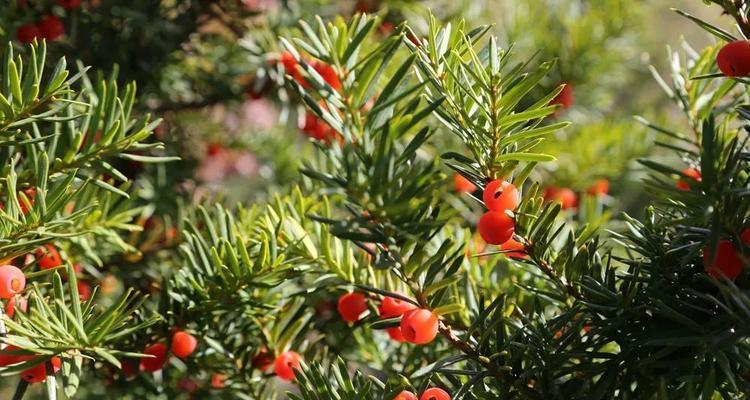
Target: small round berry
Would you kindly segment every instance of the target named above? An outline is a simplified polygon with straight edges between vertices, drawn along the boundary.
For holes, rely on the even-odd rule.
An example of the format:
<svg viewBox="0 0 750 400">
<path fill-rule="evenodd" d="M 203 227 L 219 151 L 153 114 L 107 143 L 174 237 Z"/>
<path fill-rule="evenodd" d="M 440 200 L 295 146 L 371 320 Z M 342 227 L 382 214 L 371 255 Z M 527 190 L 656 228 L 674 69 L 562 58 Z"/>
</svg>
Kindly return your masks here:
<svg viewBox="0 0 750 400">
<path fill-rule="evenodd" d="M 416 307 L 415 305 L 409 302 L 400 299 L 395 297 L 384 297 L 379 307 L 378 307 L 381 319 L 392 318 L 401 316 L 408 311 L 415 309 Z"/>
<path fill-rule="evenodd" d="M 392 400 L 418 400 L 417 396 L 413 393 L 405 390 L 401 392 Z"/>
<path fill-rule="evenodd" d="M 211 377 L 211 387 L 215 389 L 221 389 L 225 387 L 225 385 L 226 375 L 218 373 L 214 373 Z"/>
<path fill-rule="evenodd" d="M 147 347 L 142 353 L 153 357 L 146 358 L 141 358 L 140 363 L 140 369 L 147 372 L 154 372 L 162 369 L 166 363 L 167 357 L 167 346 L 163 343 L 157 343 Z"/>
<path fill-rule="evenodd" d="M 420 397 L 420 400 L 451 400 L 450 396 L 447 392 L 440 388 L 429 388 L 424 391 Z"/>
<path fill-rule="evenodd" d="M 518 190 L 515 185 L 505 181 L 497 180 L 493 180 L 485 186 L 483 194 L 483 200 L 488 210 L 493 211 L 503 212 L 507 210 L 514 211 L 518 206 L 520 202 L 520 198 Z"/>
<path fill-rule="evenodd" d="M 570 83 L 565 83 L 561 91 L 551 102 L 551 104 L 556 105 L 561 105 L 560 109 L 565 109 L 569 108 L 574 105 L 575 101 L 575 97 L 573 87 Z"/>
<path fill-rule="evenodd" d="M 9 318 L 13 318 L 17 309 L 20 309 L 22 312 L 26 312 L 28 307 L 28 302 L 26 297 L 20 296 L 14 296 L 7 300 L 5 307 L 5 313 Z"/>
<path fill-rule="evenodd" d="M 24 215 L 29 213 L 29 207 L 33 207 L 35 203 L 36 193 L 36 187 L 30 187 L 32 188 L 24 189 L 23 193 L 28 201 L 28 206 L 26 202 L 19 197 L 18 199 L 21 211 Z"/>
<path fill-rule="evenodd" d="M 568 188 L 563 188 L 559 190 L 557 195 L 557 199 L 561 204 L 561 208 L 564 210 L 578 208 L 578 197 L 576 193 L 572 189 Z"/>
<path fill-rule="evenodd" d="M 313 67 L 318 74 L 323 78 L 325 82 L 335 90 L 340 90 L 342 86 L 335 69 L 330 65 L 324 62 L 320 61 L 316 61 L 313 63 Z"/>
<path fill-rule="evenodd" d="M 715 253 L 711 252 L 711 249 L 707 247 L 703 248 L 703 261 L 705 269 L 712 277 L 718 278 L 724 276 L 731 280 L 735 279 L 743 272 L 744 265 L 738 254 L 738 250 L 732 242 L 728 240 L 720 240 L 717 245 Z"/>
<path fill-rule="evenodd" d="M 367 310 L 367 305 L 365 297 L 363 294 L 355 292 L 351 292 L 343 295 L 338 299 L 337 309 L 343 320 L 347 322 L 355 322 L 359 320 L 361 314 Z"/>
<path fill-rule="evenodd" d="M 77 287 L 79 295 L 80 300 L 84 302 L 88 301 L 90 298 L 92 293 L 92 289 L 90 284 L 84 281 L 80 280 L 78 281 L 77 282 Z"/>
<path fill-rule="evenodd" d="M 293 55 L 289 52 L 283 52 L 279 58 L 279 62 L 283 65 L 285 72 L 304 87 L 310 86 L 304 78 L 299 68 L 299 64 Z"/>
<path fill-rule="evenodd" d="M 587 189 L 587 194 L 594 196 L 603 196 L 609 194 L 609 180 L 601 178 L 597 180 L 594 184 Z"/>
<path fill-rule="evenodd" d="M 30 360 L 34 358 L 34 356 L 30 354 L 10 354 L 23 351 L 21 349 L 13 345 L 9 345 L 1 350 L 0 351 L 0 367 L 4 367 L 15 364 L 21 362 Z"/>
<path fill-rule="evenodd" d="M 0 299 L 9 299 L 22 291 L 25 287 L 26 279 L 22 271 L 18 268 L 12 265 L 4 265 L 0 267 Z"/>
<path fill-rule="evenodd" d="M 38 27 L 34 24 L 29 24 L 21 25 L 16 31 L 16 38 L 19 42 L 24 43 L 32 43 L 37 37 L 41 37 L 41 33 Z"/>
<path fill-rule="evenodd" d="M 434 313 L 426 309 L 416 309 L 406 312 L 402 317 L 400 325 L 401 332 L 406 340 L 411 343 L 418 344 L 426 344 L 432 342 L 437 335 L 439 323 L 438 318 Z"/>
<path fill-rule="evenodd" d="M 46 362 L 43 362 L 32 367 L 22 372 L 21 376 L 26 382 L 33 383 L 43 382 L 46 381 L 47 373 Z M 61 360 L 55 356 L 50 359 L 50 363 L 53 369 L 52 373 L 55 374 L 60 370 L 61 364 Z"/>
<path fill-rule="evenodd" d="M 196 338 L 188 333 L 183 331 L 178 331 L 173 334 L 172 339 L 172 345 L 171 349 L 173 354 L 179 358 L 183 359 L 189 356 L 194 352 L 196 348 L 198 343 Z"/>
<path fill-rule="evenodd" d="M 456 192 L 461 193 L 472 193 L 476 190 L 476 186 L 470 181 L 462 175 L 456 172 L 453 176 L 453 185 Z"/>
<path fill-rule="evenodd" d="M 47 15 L 41 19 L 37 25 L 41 34 L 43 38 L 49 41 L 54 41 L 62 37 L 65 33 L 65 27 L 61 19 L 53 15 Z"/>
<path fill-rule="evenodd" d="M 135 376 L 138 372 L 138 368 L 139 364 L 136 360 L 128 359 L 122 359 L 121 362 L 121 371 L 123 375 L 127 380 Z"/>
<path fill-rule="evenodd" d="M 687 179 L 687 180 L 683 178 L 679 179 L 676 185 L 679 190 L 685 191 L 689 191 L 691 188 L 691 184 L 702 181 L 702 177 L 701 172 L 694 168 L 687 168 L 682 171 L 682 174 L 693 179 Z"/>
<path fill-rule="evenodd" d="M 295 374 L 294 370 L 300 368 L 301 356 L 297 353 L 293 351 L 288 351 L 279 355 L 276 359 L 274 363 L 275 372 L 278 377 L 284 380 L 290 381 L 295 379 Z"/>
<path fill-rule="evenodd" d="M 478 230 L 484 241 L 489 244 L 498 245 L 503 243 L 510 239 L 514 233 L 515 223 L 513 219 L 503 212 L 489 211 L 484 214 L 480 219 L 478 225 Z"/>
<path fill-rule="evenodd" d="M 392 328 L 387 328 L 386 331 L 391 339 L 398 342 L 407 342 L 407 341 L 402 332 L 400 327 L 390 327 Z"/>
<path fill-rule="evenodd" d="M 44 270 L 51 269 L 62 265 L 62 260 L 57 250 L 52 244 L 46 244 L 42 247 L 38 248 L 35 254 L 37 259 L 39 260 L 39 266 Z"/>
<path fill-rule="evenodd" d="M 505 251 L 504 255 L 511 258 L 520 259 L 525 258 L 527 255 L 526 247 L 521 243 L 512 238 L 507 241 L 501 244 L 501 250 Z"/>
<path fill-rule="evenodd" d="M 720 70 L 725 76 L 730 77 L 746 76 L 746 75 L 750 74 L 750 42 L 743 40 L 738 40 L 725 44 L 718 53 L 716 61 Z"/>
<path fill-rule="evenodd" d="M 274 362 L 274 356 L 268 349 L 262 348 L 258 353 L 258 354 L 253 357 L 252 362 L 253 367 L 257 368 L 262 371 L 266 371 Z"/>
<path fill-rule="evenodd" d="M 63 7 L 67 9 L 74 9 L 80 7 L 82 0 L 55 0 L 56 4 Z"/>
</svg>

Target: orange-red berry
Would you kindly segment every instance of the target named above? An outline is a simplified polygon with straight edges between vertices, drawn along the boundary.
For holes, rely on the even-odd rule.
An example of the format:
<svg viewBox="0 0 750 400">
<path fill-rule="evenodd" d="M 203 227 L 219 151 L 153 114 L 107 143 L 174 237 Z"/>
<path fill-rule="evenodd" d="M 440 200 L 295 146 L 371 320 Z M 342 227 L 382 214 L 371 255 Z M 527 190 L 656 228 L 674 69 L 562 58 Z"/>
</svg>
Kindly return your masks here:
<svg viewBox="0 0 750 400">
<path fill-rule="evenodd" d="M 721 72 L 726 76 L 730 77 L 745 76 L 750 74 L 750 42 L 743 40 L 738 40 L 726 44 L 722 47 L 717 55 L 716 61 Z"/>
<path fill-rule="evenodd" d="M 504 212 L 488 211 L 480 219 L 478 225 L 478 230 L 484 241 L 489 244 L 498 245 L 507 241 L 513 236 L 515 225 L 515 221 Z"/>
<path fill-rule="evenodd" d="M 80 300 L 85 302 L 89 300 L 91 296 L 92 292 L 92 289 L 90 284 L 84 281 L 80 280 L 77 283 L 77 287 Z"/>
<path fill-rule="evenodd" d="M 378 307 L 380 315 L 383 319 L 396 317 L 401 316 L 405 313 L 418 307 L 413 304 L 395 297 L 385 297 L 381 302 L 380 306 Z"/>
<path fill-rule="evenodd" d="M 476 190 L 476 186 L 470 181 L 462 175 L 457 172 L 455 172 L 453 176 L 453 185 L 455 190 L 460 193 L 472 193 Z"/>
<path fill-rule="evenodd" d="M 34 24 L 29 24 L 21 25 L 16 31 L 16 38 L 19 42 L 26 43 L 31 43 L 36 38 L 41 36 L 41 33 L 38 27 Z"/>
<path fill-rule="evenodd" d="M 395 341 L 400 342 L 405 342 L 407 341 L 402 332 L 400 326 L 396 326 L 396 327 L 387 328 L 386 331 L 390 338 Z"/>
<path fill-rule="evenodd" d="M 525 258 L 527 255 L 526 247 L 521 243 L 512 238 L 507 241 L 501 244 L 500 249 L 505 251 L 504 255 L 511 258 L 516 258 L 518 259 Z"/>
<path fill-rule="evenodd" d="M 401 332 L 406 340 L 411 343 L 418 344 L 426 344 L 432 342 L 438 333 L 438 327 L 439 323 L 438 318 L 434 313 L 426 309 L 415 309 L 405 313 L 402 317 L 400 325 Z"/>
<path fill-rule="evenodd" d="M 167 346 L 163 343 L 157 343 L 147 347 L 143 352 L 144 354 L 154 356 L 147 358 L 141 358 L 140 363 L 140 369 L 147 372 L 154 372 L 162 369 L 166 363 L 167 357 Z"/>
<path fill-rule="evenodd" d="M 339 90 L 342 86 L 339 78 L 334 67 L 324 62 L 320 61 L 315 61 L 312 66 L 319 75 L 323 78 L 325 82 L 335 90 Z"/>
<path fill-rule="evenodd" d="M 417 396 L 413 393 L 405 390 L 401 392 L 392 400 L 418 400 Z"/>
<path fill-rule="evenodd" d="M 563 88 L 559 94 L 551 101 L 551 104 L 556 105 L 560 105 L 562 109 L 566 109 L 574 105 L 575 101 L 575 97 L 573 87 L 570 83 L 565 83 Z"/>
<path fill-rule="evenodd" d="M 367 305 L 365 297 L 363 294 L 355 292 L 351 292 L 343 295 L 339 298 L 337 306 L 338 312 L 344 321 L 349 322 L 355 322 L 359 320 L 362 313 L 364 313 L 367 309 Z"/>
<path fill-rule="evenodd" d="M 22 271 L 18 268 L 12 265 L 4 265 L 0 267 L 0 299 L 9 299 L 22 291 L 25 287 L 26 279 Z"/>
<path fill-rule="evenodd" d="M 710 275 L 717 278 L 724 276 L 731 280 L 735 279 L 743 272 L 744 265 L 738 254 L 738 250 L 732 242 L 728 240 L 720 240 L 717 244 L 715 252 L 711 252 L 711 248 L 705 247 L 703 250 L 703 261 L 705 269 Z"/>
<path fill-rule="evenodd" d="M 7 300 L 5 307 L 5 313 L 9 318 L 13 318 L 15 314 L 16 309 L 20 309 L 21 311 L 26 312 L 27 311 L 28 303 L 26 297 L 18 296 L 14 296 Z"/>
<path fill-rule="evenodd" d="M 279 355 L 276 359 L 274 363 L 275 372 L 278 377 L 285 380 L 290 381 L 295 379 L 295 369 L 299 369 L 302 358 L 299 354 L 293 351 L 288 351 Z"/>
<path fill-rule="evenodd" d="M 29 213 L 29 208 L 34 206 L 35 202 L 36 194 L 36 188 L 33 187 L 26 189 L 23 192 L 23 193 L 28 201 L 28 205 L 19 197 L 18 199 L 21 211 L 24 215 Z"/>
<path fill-rule="evenodd" d="M 38 248 L 35 254 L 37 259 L 39 260 L 39 266 L 45 270 L 57 267 L 62 265 L 62 260 L 57 250 L 52 244 L 46 244 L 42 247 Z"/>
<path fill-rule="evenodd" d="M 61 19 L 53 15 L 47 15 L 41 19 L 37 25 L 40 31 L 41 36 L 45 39 L 49 41 L 54 41 L 62 37 L 65 33 L 65 27 Z"/>
<path fill-rule="evenodd" d="M 594 196 L 603 196 L 609 193 L 609 180 L 601 178 L 597 180 L 594 184 L 587 189 L 587 193 Z"/>
<path fill-rule="evenodd" d="M 186 332 L 182 331 L 178 331 L 173 334 L 172 338 L 171 349 L 173 354 L 179 358 L 185 358 L 189 356 L 194 352 L 196 348 L 198 343 L 196 338 L 190 334 Z"/>
<path fill-rule="evenodd" d="M 685 191 L 689 191 L 691 188 L 691 184 L 694 184 L 694 182 L 702 182 L 702 177 L 701 172 L 694 168 L 687 168 L 682 171 L 682 174 L 693 179 L 687 179 L 687 180 L 683 178 L 679 179 L 676 185 L 679 190 Z"/>
<path fill-rule="evenodd" d="M 258 353 L 258 354 L 253 357 L 252 362 L 253 367 L 257 368 L 262 371 L 266 371 L 274 362 L 274 356 L 268 349 L 262 348 Z"/>
<path fill-rule="evenodd" d="M 429 388 L 424 391 L 420 397 L 420 400 L 451 400 L 450 395 L 444 390 L 440 388 Z"/>
<path fill-rule="evenodd" d="M 30 383 L 35 383 L 42 382 L 46 381 L 47 375 L 46 362 L 36 365 L 22 372 L 21 375 L 22 379 Z M 60 370 L 61 364 L 61 360 L 55 356 L 50 359 L 50 363 L 53 369 L 52 373 L 55 374 Z"/>
<path fill-rule="evenodd" d="M 0 351 L 0 367 L 4 367 L 15 364 L 21 362 L 30 360 L 34 358 L 34 356 L 30 354 L 10 354 L 12 353 L 21 352 L 22 350 L 14 345 L 9 345 L 1 350 Z"/>
<path fill-rule="evenodd" d="M 515 185 L 505 181 L 497 180 L 493 180 L 485 186 L 483 194 L 483 200 L 488 210 L 493 211 L 503 212 L 507 210 L 514 211 L 518 206 L 520 202 L 520 198 L 518 190 Z"/>
<path fill-rule="evenodd" d="M 221 389 L 225 387 L 225 383 L 226 375 L 218 373 L 214 373 L 211 378 L 211 387 L 215 389 Z"/>
</svg>

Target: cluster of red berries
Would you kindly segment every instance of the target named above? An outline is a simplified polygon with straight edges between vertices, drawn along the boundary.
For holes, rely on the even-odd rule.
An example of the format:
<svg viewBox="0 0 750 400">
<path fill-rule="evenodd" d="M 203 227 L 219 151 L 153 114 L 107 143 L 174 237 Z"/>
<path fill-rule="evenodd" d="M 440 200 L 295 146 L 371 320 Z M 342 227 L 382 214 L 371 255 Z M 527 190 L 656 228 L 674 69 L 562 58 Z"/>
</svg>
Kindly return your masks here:
<svg viewBox="0 0 750 400">
<path fill-rule="evenodd" d="M 546 201 L 556 201 L 560 203 L 563 210 L 576 209 L 579 205 L 579 196 L 572 188 L 551 186 L 545 189 L 543 196 Z M 591 196 L 600 197 L 607 195 L 610 188 L 608 179 L 601 178 L 599 179 L 586 189 L 586 193 Z"/>
<path fill-rule="evenodd" d="M 385 297 L 378 308 L 380 319 L 401 318 L 399 326 L 388 328 L 387 332 L 392 339 L 399 342 L 405 342 L 422 345 L 432 342 L 437 335 L 439 326 L 439 319 L 431 310 L 419 308 L 411 303 L 396 297 Z M 363 293 L 351 292 L 343 295 L 338 300 L 337 309 L 343 320 L 347 322 L 357 322 L 367 309 L 367 302 Z"/>
<path fill-rule="evenodd" d="M 479 220 L 478 227 L 478 231 L 486 243 L 494 245 L 501 245 L 511 239 L 514 233 L 515 227 L 515 221 L 513 213 L 520 203 L 520 197 L 519 192 L 515 185 L 509 182 L 501 180 L 493 180 L 486 185 L 482 196 L 484 203 L 488 210 Z"/>
<path fill-rule="evenodd" d="M 750 42 L 743 40 L 738 40 L 725 44 L 718 53 L 716 61 L 722 74 L 728 77 L 737 77 L 750 75 Z"/>
<path fill-rule="evenodd" d="M 140 370 L 147 372 L 154 372 L 162 369 L 168 360 L 169 350 L 178 358 L 184 359 L 190 356 L 197 348 L 198 342 L 196 338 L 190 334 L 184 331 L 177 331 L 172 334 L 171 349 L 164 343 L 156 343 L 149 346 L 142 353 L 153 357 L 145 357 L 140 359 Z M 123 372 L 128 375 L 128 371 Z M 123 362 L 123 367 L 126 365 Z"/>
<path fill-rule="evenodd" d="M 65 33 L 65 26 L 62 20 L 58 17 L 49 13 L 36 22 L 25 24 L 17 28 L 16 33 L 17 40 L 23 43 L 30 43 L 37 38 L 42 38 L 48 41 L 55 41 L 62 37 Z M 79 8 L 81 4 L 81 0 L 55 0 L 56 4 L 68 10 Z"/>
<path fill-rule="evenodd" d="M 399 393 L 393 400 L 451 400 L 450 395 L 444 390 L 440 388 L 433 387 L 425 390 L 419 398 L 413 393 L 405 390 Z"/>
</svg>

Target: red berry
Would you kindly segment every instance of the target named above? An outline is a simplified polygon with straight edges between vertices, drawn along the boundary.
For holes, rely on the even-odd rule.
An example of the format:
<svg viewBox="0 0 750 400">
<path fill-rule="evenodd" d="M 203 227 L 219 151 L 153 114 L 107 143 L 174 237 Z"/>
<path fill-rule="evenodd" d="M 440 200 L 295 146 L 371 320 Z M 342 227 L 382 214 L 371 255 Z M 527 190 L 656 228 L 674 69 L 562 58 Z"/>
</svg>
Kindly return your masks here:
<svg viewBox="0 0 750 400">
<path fill-rule="evenodd" d="M 57 267 L 62 265 L 62 261 L 58 251 L 52 244 L 46 244 L 42 247 L 38 248 L 35 254 L 39 262 L 40 267 L 45 270 Z"/>
<path fill-rule="evenodd" d="M 74 9 L 80 7 L 82 0 L 55 0 L 56 4 L 61 6 L 67 9 Z"/>
<path fill-rule="evenodd" d="M 609 193 L 609 181 L 603 178 L 596 181 L 592 186 L 587 189 L 587 193 L 594 196 L 603 196 Z"/>
<path fill-rule="evenodd" d="M 485 186 L 483 194 L 483 200 L 487 208 L 492 211 L 503 212 L 507 210 L 514 211 L 518 206 L 520 202 L 520 198 L 519 193 L 515 185 L 505 181 L 497 180 L 493 180 Z"/>
<path fill-rule="evenodd" d="M 121 361 L 121 369 L 122 373 L 126 379 L 131 378 L 137 374 L 138 370 L 138 362 L 134 360 L 130 359 L 125 359 Z"/>
<path fill-rule="evenodd" d="M 16 39 L 23 43 L 30 43 L 34 41 L 34 39 L 41 36 L 41 32 L 37 26 L 33 24 L 25 24 L 16 29 Z"/>
<path fill-rule="evenodd" d="M 21 375 L 22 379 L 30 383 L 35 383 L 42 382 L 46 381 L 47 373 L 46 364 L 48 363 L 44 362 L 32 367 L 22 372 Z M 61 364 L 61 360 L 55 356 L 50 359 L 50 362 L 53 368 L 52 374 L 56 373 L 60 370 Z"/>
<path fill-rule="evenodd" d="M 341 83 L 335 70 L 332 66 L 321 61 L 315 61 L 312 65 L 316 72 L 321 75 L 325 82 L 335 90 L 341 89 Z"/>
<path fill-rule="evenodd" d="M 348 322 L 355 322 L 359 320 L 361 314 L 367 310 L 367 305 L 365 297 L 362 293 L 352 292 L 341 296 L 338 301 L 337 309 L 342 318 L 343 319 Z"/>
<path fill-rule="evenodd" d="M 417 396 L 413 393 L 405 390 L 401 392 L 392 400 L 418 400 Z"/>
<path fill-rule="evenodd" d="M 738 250 L 732 242 L 728 240 L 720 240 L 717 245 L 715 253 L 712 253 L 708 247 L 704 247 L 703 252 L 703 261 L 705 269 L 711 276 L 717 278 L 723 276 L 731 280 L 736 279 L 744 269 L 744 265 L 738 254 Z"/>
<path fill-rule="evenodd" d="M 279 355 L 276 359 L 274 363 L 275 372 L 278 377 L 284 380 L 290 381 L 295 379 L 295 375 L 294 370 L 300 368 L 301 356 L 297 353 L 293 351 L 288 351 Z"/>
<path fill-rule="evenodd" d="M 92 292 L 92 290 L 90 284 L 84 281 L 79 280 L 77 283 L 77 287 L 79 295 L 80 300 L 85 302 L 89 300 L 91 296 Z"/>
<path fill-rule="evenodd" d="M 750 228 L 745 228 L 742 232 L 740 238 L 743 244 L 747 245 L 745 246 L 750 246 Z"/>
<path fill-rule="evenodd" d="M 225 382 L 226 376 L 223 374 L 218 373 L 214 373 L 211 378 L 211 387 L 215 389 L 220 389 L 225 387 Z"/>
<path fill-rule="evenodd" d="M 402 317 L 400 325 L 401 332 L 406 340 L 411 343 L 418 344 L 426 344 L 432 342 L 437 335 L 439 322 L 437 316 L 429 310 L 425 309 L 415 309 L 405 313 Z"/>
<path fill-rule="evenodd" d="M 172 353 L 179 358 L 183 359 L 189 356 L 194 352 L 196 348 L 198 343 L 196 338 L 188 333 L 183 331 L 178 331 L 173 334 L 172 339 Z"/>
<path fill-rule="evenodd" d="M 24 312 L 28 311 L 27 310 L 28 304 L 26 297 L 18 296 L 14 296 L 7 300 L 5 307 L 5 313 L 9 318 L 13 318 L 14 315 L 17 308 Z"/>
<path fill-rule="evenodd" d="M 691 184 L 695 184 L 695 182 L 702 182 L 702 177 L 701 173 L 697 169 L 691 168 L 687 168 L 682 171 L 682 174 L 692 179 L 685 180 L 684 178 L 679 179 L 676 185 L 679 190 L 685 191 L 689 191 L 691 188 Z"/>
<path fill-rule="evenodd" d="M 424 391 L 420 397 L 420 400 L 451 400 L 450 396 L 447 392 L 440 388 L 429 388 Z"/>
<path fill-rule="evenodd" d="M 147 358 L 140 358 L 140 369 L 147 372 L 154 372 L 162 369 L 166 363 L 167 357 L 167 346 L 163 343 L 157 343 L 147 347 L 143 352 L 144 354 L 154 356 Z"/>
<path fill-rule="evenodd" d="M 476 190 L 476 186 L 470 181 L 462 175 L 456 172 L 453 176 L 453 185 L 455 190 L 460 193 L 472 193 Z"/>
<path fill-rule="evenodd" d="M 17 347 L 12 345 L 8 345 L 8 346 L 1 350 L 0 351 L 0 367 L 4 367 L 21 362 L 30 360 L 34 358 L 34 356 L 30 354 L 9 354 L 23 351 Z"/>
<path fill-rule="evenodd" d="M 728 43 L 721 48 L 717 55 L 717 63 L 719 68 L 724 75 L 730 77 L 744 76 L 750 74 L 750 42 L 743 40 L 739 40 Z"/>
<path fill-rule="evenodd" d="M 252 363 L 253 367 L 257 368 L 262 371 L 266 371 L 274 362 L 274 356 L 271 352 L 264 348 L 260 350 L 258 354 L 252 359 Z"/>
<path fill-rule="evenodd" d="M 41 21 L 37 25 L 43 38 L 49 41 L 54 41 L 58 39 L 65 34 L 65 27 L 61 19 L 53 15 L 48 15 L 43 17 Z"/>
<path fill-rule="evenodd" d="M 207 147 L 206 154 L 209 156 L 215 156 L 223 152 L 224 150 L 223 148 L 220 144 L 216 143 L 210 143 Z"/>
<path fill-rule="evenodd" d="M 25 276 L 20 269 L 12 265 L 2 265 L 0 268 L 0 299 L 9 299 L 24 290 L 26 281 Z"/>
<path fill-rule="evenodd" d="M 313 114 L 308 112 L 305 116 L 305 122 L 301 129 L 305 134 L 314 139 L 328 143 L 330 143 L 332 139 L 340 140 L 341 138 L 327 123 Z"/>
<path fill-rule="evenodd" d="M 551 104 L 556 105 L 560 105 L 562 110 L 571 107 L 575 102 L 575 98 L 573 88 L 571 84 L 565 83 L 563 88 L 559 94 L 551 101 Z"/>
<path fill-rule="evenodd" d="M 511 258 L 515 258 L 519 259 L 526 258 L 527 254 L 525 246 L 521 243 L 511 238 L 507 241 L 501 244 L 501 250 L 506 251 L 504 255 Z"/>
<path fill-rule="evenodd" d="M 392 328 L 387 328 L 386 331 L 391 339 L 398 342 L 405 342 L 407 341 L 402 332 L 400 327 L 390 327 Z"/>
<path fill-rule="evenodd" d="M 33 207 L 35 203 L 36 193 L 36 188 L 33 187 L 26 189 L 23 192 L 23 193 L 28 201 L 28 207 L 26 202 L 19 197 L 18 199 L 21 211 L 24 215 L 29 213 L 29 207 Z"/>
<path fill-rule="evenodd" d="M 280 55 L 279 60 L 283 66 L 287 74 L 288 74 L 299 83 L 305 87 L 309 86 L 308 82 L 303 77 L 297 61 L 293 55 L 289 52 L 285 52 Z"/>
<path fill-rule="evenodd" d="M 480 219 L 478 225 L 478 230 L 484 241 L 490 244 L 497 245 L 504 243 L 510 239 L 514 233 L 515 223 L 513 219 L 503 212 L 491 211 L 487 211 Z"/>
<path fill-rule="evenodd" d="M 379 308 L 380 317 L 383 319 L 396 317 L 401 316 L 408 311 L 415 309 L 416 307 L 415 305 L 409 302 L 393 297 L 385 297 L 378 308 Z"/>
</svg>

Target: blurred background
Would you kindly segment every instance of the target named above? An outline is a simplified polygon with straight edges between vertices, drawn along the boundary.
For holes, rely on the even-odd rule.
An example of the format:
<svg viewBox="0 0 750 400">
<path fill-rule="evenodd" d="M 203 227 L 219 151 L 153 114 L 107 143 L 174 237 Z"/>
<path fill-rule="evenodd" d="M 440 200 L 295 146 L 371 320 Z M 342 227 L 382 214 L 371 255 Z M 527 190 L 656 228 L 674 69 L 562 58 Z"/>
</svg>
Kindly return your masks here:
<svg viewBox="0 0 750 400">
<path fill-rule="evenodd" d="M 669 9 L 675 6 L 720 24 L 727 22 L 700 1 L 656 0 L 363 0 L 359 1 L 295 0 L 0 0 L 0 44 L 9 43 L 23 53 L 22 43 L 46 38 L 52 62 L 63 55 L 71 65 L 92 66 L 96 74 L 115 76 L 120 83 L 136 81 L 139 89 L 138 112 L 164 118 L 154 138 L 167 144 L 163 154 L 178 155 L 182 160 L 163 164 L 123 166 L 134 180 L 144 208 L 139 222 L 147 229 L 126 239 L 140 250 L 119 259 L 91 253 L 86 243 L 74 244 L 66 252 L 79 255 L 87 283 L 102 285 L 103 294 L 117 295 L 124 286 L 135 286 L 146 292 L 159 291 L 159 279 L 167 266 L 162 251 L 178 245 L 181 218 L 193 205 L 215 200 L 227 204 L 262 204 L 295 185 L 310 185 L 299 172 L 300 163 L 317 161 L 309 127 L 299 100 L 283 87 L 284 68 L 279 37 L 297 31 L 299 20 L 347 18 L 357 12 L 381 15 L 380 35 L 389 36 L 405 20 L 417 35 L 426 33 L 429 11 L 444 22 L 466 21 L 468 26 L 490 24 L 504 47 L 514 46 L 517 56 L 530 58 L 532 64 L 554 59 L 558 62 L 545 83 L 545 93 L 564 83 L 567 87 L 556 101 L 563 107 L 553 118 L 574 122 L 541 149 L 557 157 L 557 161 L 542 165 L 533 179 L 540 182 L 548 197 L 561 200 L 571 222 L 587 223 L 616 230 L 620 211 L 639 216 L 648 198 L 640 181 L 642 169 L 635 161 L 641 157 L 663 157 L 653 145 L 656 136 L 634 116 L 677 129 L 685 120 L 654 79 L 653 74 L 666 74 L 679 58 L 669 54 L 668 47 L 682 55 L 714 43 L 705 32 Z M 476 219 L 475 204 L 455 193 L 473 190 L 460 181 L 446 180 L 446 201 L 469 219 Z M 104 377 L 109 373 L 112 387 L 131 390 L 130 398 L 143 398 L 111 371 L 99 371 Z M 111 398 L 113 388 L 87 387 L 82 391 L 92 398 Z M 170 398 L 178 393 L 199 393 L 191 383 L 179 379 Z M 454 140 L 451 135 L 442 135 L 439 140 Z M 10 398 L 9 392 L 0 392 L 0 398 Z"/>
</svg>

